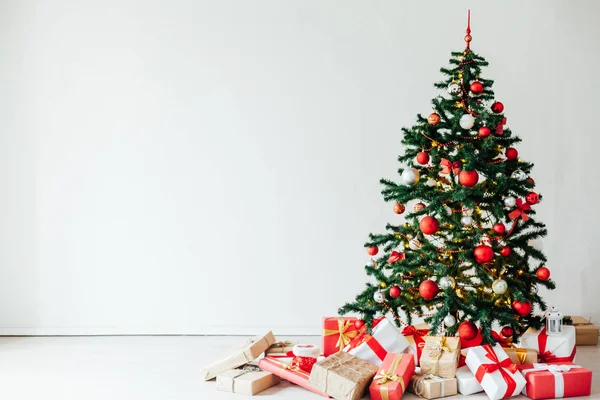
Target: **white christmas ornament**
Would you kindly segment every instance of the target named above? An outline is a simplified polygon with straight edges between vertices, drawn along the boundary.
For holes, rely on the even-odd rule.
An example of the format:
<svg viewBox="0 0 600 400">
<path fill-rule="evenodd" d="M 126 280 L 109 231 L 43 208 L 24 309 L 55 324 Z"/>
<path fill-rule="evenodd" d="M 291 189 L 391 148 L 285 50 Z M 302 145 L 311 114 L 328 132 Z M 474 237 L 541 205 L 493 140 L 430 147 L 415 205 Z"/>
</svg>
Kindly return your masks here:
<svg viewBox="0 0 600 400">
<path fill-rule="evenodd" d="M 453 212 L 452 209 L 448 206 L 444 206 L 444 209 L 447 215 L 450 216 L 454 213 Z"/>
<path fill-rule="evenodd" d="M 454 288 L 455 286 L 455 280 L 454 278 L 449 276 L 444 276 L 446 277 L 442 277 L 439 282 L 439 287 L 443 290 L 450 288 Z"/>
<path fill-rule="evenodd" d="M 511 179 L 512 178 L 518 181 L 525 181 L 523 180 L 527 179 L 527 175 L 522 170 L 518 169 L 519 170 L 515 170 L 511 175 Z"/>
<path fill-rule="evenodd" d="M 371 259 L 367 262 L 367 266 L 372 267 L 376 266 L 375 265 L 375 261 L 372 259 Z"/>
<path fill-rule="evenodd" d="M 473 218 L 469 216 L 463 216 L 461 219 L 461 223 L 465 226 L 469 226 L 473 224 Z"/>
<path fill-rule="evenodd" d="M 409 248 L 412 250 L 418 250 L 420 247 L 420 245 L 418 241 L 414 240 L 411 239 L 409 242 Z"/>
<path fill-rule="evenodd" d="M 468 114 L 465 114 L 460 118 L 459 123 L 462 129 L 470 129 L 474 126 L 475 120 L 475 119 L 472 115 Z"/>
<path fill-rule="evenodd" d="M 420 175 L 419 171 L 414 168 L 407 168 L 402 172 L 401 176 L 401 180 L 404 185 L 409 186 L 415 185 L 419 181 Z"/>
<path fill-rule="evenodd" d="M 491 246 L 491 240 L 489 236 L 485 235 L 483 235 L 480 240 L 481 244 L 489 246 Z"/>
<path fill-rule="evenodd" d="M 533 239 L 528 241 L 528 245 L 532 247 L 536 250 L 538 251 L 542 251 L 544 247 L 543 244 L 543 242 L 539 239 Z"/>
<path fill-rule="evenodd" d="M 432 187 L 436 185 L 436 181 L 433 179 L 431 178 L 427 180 L 426 184 L 428 187 Z"/>
<path fill-rule="evenodd" d="M 457 95 L 461 93 L 461 89 L 459 84 L 455 82 L 451 82 L 453 83 L 450 83 L 447 89 L 449 94 L 453 95 Z"/>
<path fill-rule="evenodd" d="M 450 327 L 455 325 L 456 323 L 456 318 L 450 314 L 444 317 L 444 325 Z"/>
<path fill-rule="evenodd" d="M 506 281 L 502 279 L 496 279 L 492 284 L 492 290 L 497 294 L 505 294 L 508 289 L 508 285 Z"/>
<path fill-rule="evenodd" d="M 504 198 L 504 203 L 505 207 L 510 208 L 511 208 L 515 207 L 516 203 L 516 199 L 513 197 L 509 197 L 511 196 Z"/>
<path fill-rule="evenodd" d="M 379 303 L 383 303 L 385 300 L 384 294 L 380 291 L 376 291 L 373 297 L 373 298 L 375 302 Z"/>
</svg>

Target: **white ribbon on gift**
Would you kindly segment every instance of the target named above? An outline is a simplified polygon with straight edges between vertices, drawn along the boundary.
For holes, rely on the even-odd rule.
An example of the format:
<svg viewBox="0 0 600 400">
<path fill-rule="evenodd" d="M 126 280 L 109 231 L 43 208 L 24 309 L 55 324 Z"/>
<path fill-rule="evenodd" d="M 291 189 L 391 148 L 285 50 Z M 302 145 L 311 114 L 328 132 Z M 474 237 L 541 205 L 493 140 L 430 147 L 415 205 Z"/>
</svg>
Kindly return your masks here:
<svg viewBox="0 0 600 400">
<path fill-rule="evenodd" d="M 564 397 L 564 378 L 562 374 L 563 372 L 567 372 L 572 369 L 579 368 L 584 368 L 578 365 L 554 364 L 534 363 L 532 369 L 520 370 L 524 377 L 529 373 L 534 372 L 547 371 L 551 372 L 554 376 L 555 380 L 555 398 L 560 398 Z M 527 396 L 526 389 L 525 387 L 522 393 Z"/>
</svg>

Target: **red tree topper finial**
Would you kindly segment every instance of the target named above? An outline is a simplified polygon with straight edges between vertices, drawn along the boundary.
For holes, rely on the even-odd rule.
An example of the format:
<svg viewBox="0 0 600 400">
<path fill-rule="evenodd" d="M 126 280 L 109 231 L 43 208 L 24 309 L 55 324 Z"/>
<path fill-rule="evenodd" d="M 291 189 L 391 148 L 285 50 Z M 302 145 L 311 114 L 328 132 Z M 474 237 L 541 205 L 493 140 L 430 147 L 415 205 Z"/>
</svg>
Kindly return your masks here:
<svg viewBox="0 0 600 400">
<path fill-rule="evenodd" d="M 466 31 L 466 35 L 464 38 L 464 39 L 466 43 L 466 50 L 469 50 L 470 48 L 470 43 L 472 39 L 472 36 L 470 35 L 471 31 L 470 26 L 470 8 L 468 11 L 468 23 Z"/>
</svg>

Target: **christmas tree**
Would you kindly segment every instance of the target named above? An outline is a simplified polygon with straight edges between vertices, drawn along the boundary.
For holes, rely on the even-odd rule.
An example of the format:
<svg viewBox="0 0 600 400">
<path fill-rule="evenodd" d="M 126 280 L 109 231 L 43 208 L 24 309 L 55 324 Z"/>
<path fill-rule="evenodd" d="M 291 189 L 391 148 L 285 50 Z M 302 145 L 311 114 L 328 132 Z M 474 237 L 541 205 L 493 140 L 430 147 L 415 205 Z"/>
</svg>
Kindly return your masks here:
<svg viewBox="0 0 600 400">
<path fill-rule="evenodd" d="M 475 339 L 479 328 L 485 344 L 499 339 L 516 340 L 528 327 L 541 328 L 543 319 L 531 313 L 536 304 L 543 312 L 547 306 L 537 293 L 538 285 L 553 289 L 539 239 L 547 234 L 544 223 L 536 221 L 533 207 L 541 198 L 534 190 L 535 182 L 530 176 L 533 165 L 521 159 L 515 146 L 521 140 L 506 127 L 503 104 L 495 99 L 491 80 L 484 77 L 483 70 L 489 63 L 470 49 L 470 21 L 468 22 L 465 51 L 451 53 L 450 67 L 441 68 L 444 79 L 434 85 L 443 92 L 432 100 L 433 111 L 427 118 L 418 114 L 416 124 L 409 128 L 402 128 L 404 154 L 397 159 L 406 167 L 399 169 L 399 183 L 382 178 L 384 201 L 395 203 L 393 209 L 396 214 L 405 214 L 404 223 L 394 222 L 388 224 L 384 234 L 371 234 L 365 246 L 369 255 L 374 256 L 365 267 L 366 273 L 374 279 L 356 299 L 340 308 L 340 314 L 359 313 L 369 328 L 375 316 L 391 314 L 398 325 L 411 324 L 414 317 L 423 317 L 433 330 L 467 339 Z M 414 200 L 414 209 L 406 211 L 406 205 Z M 494 326 L 502 329 L 499 334 L 492 330 Z"/>
</svg>

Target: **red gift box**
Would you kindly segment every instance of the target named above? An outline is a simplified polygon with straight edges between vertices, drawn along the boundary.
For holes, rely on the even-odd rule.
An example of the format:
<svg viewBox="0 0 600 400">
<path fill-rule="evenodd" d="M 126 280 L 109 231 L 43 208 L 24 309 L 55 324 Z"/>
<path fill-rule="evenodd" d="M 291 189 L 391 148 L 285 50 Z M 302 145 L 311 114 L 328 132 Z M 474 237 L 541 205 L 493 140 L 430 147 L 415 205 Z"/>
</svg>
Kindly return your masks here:
<svg viewBox="0 0 600 400">
<path fill-rule="evenodd" d="M 526 379 L 526 385 L 523 394 L 530 398 L 536 400 L 580 396 L 588 396 L 591 392 L 592 372 L 582 367 L 569 362 L 555 362 L 557 363 L 539 364 L 529 364 L 517 366 Z"/>
<path fill-rule="evenodd" d="M 259 361 L 258 366 L 262 369 L 289 381 L 317 394 L 327 397 L 329 396 L 309 386 L 308 381 L 311 374 L 299 369 L 297 366 L 292 366 L 291 363 L 285 361 L 292 361 L 288 358 L 283 358 L 265 357 Z"/>
<path fill-rule="evenodd" d="M 402 396 L 409 384 L 415 370 L 414 358 L 412 354 L 398 354 L 388 353 L 379 369 L 370 386 L 370 395 L 372 400 L 399 400 Z"/>
<path fill-rule="evenodd" d="M 354 338 L 358 335 L 358 331 L 354 323 L 359 319 L 354 317 L 327 317 L 323 319 L 323 328 L 322 347 L 323 355 L 326 357 L 344 349 L 350 342 Z"/>
</svg>

